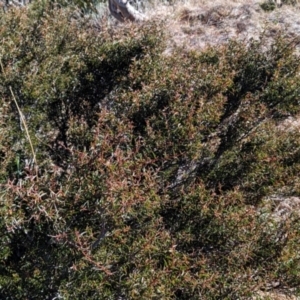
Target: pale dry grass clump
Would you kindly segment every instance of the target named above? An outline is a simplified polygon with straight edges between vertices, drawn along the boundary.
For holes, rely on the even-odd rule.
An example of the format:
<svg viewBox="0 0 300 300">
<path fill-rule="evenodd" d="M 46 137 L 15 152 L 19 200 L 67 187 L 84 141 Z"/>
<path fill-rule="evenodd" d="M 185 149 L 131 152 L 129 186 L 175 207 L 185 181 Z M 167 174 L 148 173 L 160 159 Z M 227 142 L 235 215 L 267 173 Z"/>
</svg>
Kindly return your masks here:
<svg viewBox="0 0 300 300">
<path fill-rule="evenodd" d="M 300 116 L 293 117 L 291 116 L 289 117 L 279 124 L 278 129 L 279 130 L 290 131 L 288 132 L 299 131 L 300 129 Z"/>
<path fill-rule="evenodd" d="M 175 46 L 183 47 L 187 50 L 196 50 L 225 43 L 233 39 L 247 42 L 252 39 L 258 39 L 263 32 L 270 41 L 278 34 L 283 34 L 291 39 L 300 35 L 300 6 L 285 5 L 270 12 L 265 11 L 260 7 L 261 2 L 257 0 L 241 0 L 237 1 L 231 0 L 224 1 L 220 0 L 213 1 L 203 0 L 199 1 L 193 0 L 186 0 L 184 1 L 177 1 L 172 4 L 163 4 L 159 1 L 153 2 L 146 7 L 148 19 L 153 20 L 164 20 L 168 37 L 168 41 L 167 53 L 172 51 Z"/>
<path fill-rule="evenodd" d="M 259 291 L 256 296 L 255 296 L 251 299 L 256 300 L 299 300 L 300 298 L 293 295 L 288 295 L 284 293 L 276 292 L 267 292 Z"/>
<path fill-rule="evenodd" d="M 286 221 L 291 215 L 292 214 L 296 214 L 300 216 L 300 198 L 298 197 L 290 196 L 292 197 L 279 196 L 273 195 L 275 196 L 269 197 L 264 202 L 264 209 L 268 208 L 272 212 L 270 216 L 272 220 L 278 223 Z"/>
</svg>

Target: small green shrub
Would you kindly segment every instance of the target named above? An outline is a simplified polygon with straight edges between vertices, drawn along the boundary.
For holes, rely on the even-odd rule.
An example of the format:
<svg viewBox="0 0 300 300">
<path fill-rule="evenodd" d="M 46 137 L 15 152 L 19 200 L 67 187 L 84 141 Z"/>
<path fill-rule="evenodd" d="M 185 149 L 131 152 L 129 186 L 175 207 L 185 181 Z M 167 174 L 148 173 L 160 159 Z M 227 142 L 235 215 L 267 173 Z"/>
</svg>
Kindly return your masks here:
<svg viewBox="0 0 300 300">
<path fill-rule="evenodd" d="M 217 48 L 209 48 L 202 52 L 189 52 L 176 48 L 172 56 L 163 55 L 163 24 L 147 23 L 141 25 L 127 24 L 121 28 L 109 27 L 103 20 L 100 31 L 76 14 L 72 8 L 57 8 L 45 5 L 39 8 L 34 5 L 25 10 L 12 10 L 0 17 L 1 58 L 0 87 L 0 231 L 1 251 L 0 299 L 82 299 L 249 299 L 256 289 L 266 287 L 276 280 L 286 289 L 299 287 L 299 261 L 297 249 L 299 242 L 299 224 L 296 210 L 289 218 L 275 221 L 273 208 L 264 205 L 269 196 L 299 196 L 299 134 L 297 130 L 284 130 L 284 120 L 299 116 L 299 57 L 294 54 L 295 42 L 280 37 L 268 48 L 264 38 L 247 46 L 236 42 Z M 28 139 L 15 102 L 24 116 L 29 132 Z M 29 137 L 36 155 L 34 163 Z"/>
<path fill-rule="evenodd" d="M 266 1 L 262 3 L 261 2 L 260 6 L 263 10 L 269 12 L 267 11 L 272 11 L 276 9 L 276 3 L 273 1 Z"/>
</svg>

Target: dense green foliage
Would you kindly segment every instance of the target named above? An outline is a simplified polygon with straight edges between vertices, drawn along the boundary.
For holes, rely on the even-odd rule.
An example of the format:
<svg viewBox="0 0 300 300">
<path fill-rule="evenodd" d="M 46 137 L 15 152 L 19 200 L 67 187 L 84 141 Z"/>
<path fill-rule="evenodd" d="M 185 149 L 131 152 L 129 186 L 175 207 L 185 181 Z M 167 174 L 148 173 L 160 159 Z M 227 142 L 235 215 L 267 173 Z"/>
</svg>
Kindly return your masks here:
<svg viewBox="0 0 300 300">
<path fill-rule="evenodd" d="M 283 5 L 289 5 L 294 6 L 299 2 L 296 0 L 284 0 L 278 1 L 268 0 L 260 3 L 260 7 L 265 11 L 272 11 L 276 9 L 277 8 L 281 7 Z"/>
<path fill-rule="evenodd" d="M 300 222 L 296 212 L 287 219 L 276 221 L 272 213 L 274 207 L 266 204 L 268 196 L 298 196 L 300 192 L 300 133 L 296 130 L 283 130 L 281 124 L 285 119 L 300 114 L 300 60 L 294 53 L 295 42 L 279 38 L 267 49 L 264 38 L 247 46 L 233 42 L 225 46 L 200 52 L 189 52 L 176 48 L 172 56 L 164 55 L 162 24 L 129 25 L 112 29 L 103 23 L 97 30 L 85 20 L 78 19 L 71 9 L 58 9 L 45 5 L 24 10 L 12 10 L 0 16 L 0 165 L 0 299 L 7 299 L 127 299 L 247 299 L 256 290 L 272 286 L 272 282 L 280 282 L 280 288 L 294 288 L 294 293 L 300 293 L 299 258 Z"/>
</svg>

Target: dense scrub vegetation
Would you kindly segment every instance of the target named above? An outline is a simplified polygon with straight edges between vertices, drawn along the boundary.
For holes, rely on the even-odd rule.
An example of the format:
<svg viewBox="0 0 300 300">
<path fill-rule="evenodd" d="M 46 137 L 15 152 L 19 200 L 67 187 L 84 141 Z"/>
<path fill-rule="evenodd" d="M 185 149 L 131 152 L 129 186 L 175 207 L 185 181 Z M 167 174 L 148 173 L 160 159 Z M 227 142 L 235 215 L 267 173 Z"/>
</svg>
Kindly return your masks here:
<svg viewBox="0 0 300 300">
<path fill-rule="evenodd" d="M 50 7 L 46 3 L 23 10 L 12 10 L 0 16 L 0 64 L 0 208 L 0 299 L 248 299 L 258 290 L 278 288 L 300 294 L 300 264 L 298 247 L 300 240 L 300 223 L 297 211 L 292 212 L 287 219 L 275 219 L 273 211 L 275 206 L 266 204 L 271 197 L 300 196 L 300 134 L 298 130 L 283 130 L 284 119 L 297 117 L 300 109 L 300 59 L 293 53 L 296 42 L 278 37 L 272 45 L 267 45 L 263 37 L 247 46 L 236 42 L 199 52 L 188 52 L 178 47 L 171 56 L 164 55 L 163 24 L 150 23 L 113 28 L 104 23 L 96 28 L 71 9 Z"/>
</svg>

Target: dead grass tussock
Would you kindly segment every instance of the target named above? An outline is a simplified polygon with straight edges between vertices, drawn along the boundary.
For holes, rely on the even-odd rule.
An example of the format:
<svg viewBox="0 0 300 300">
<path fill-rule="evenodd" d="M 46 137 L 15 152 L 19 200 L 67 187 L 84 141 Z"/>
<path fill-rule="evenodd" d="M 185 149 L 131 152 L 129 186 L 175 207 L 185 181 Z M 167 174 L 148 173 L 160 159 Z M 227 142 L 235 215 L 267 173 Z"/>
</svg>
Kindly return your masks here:
<svg viewBox="0 0 300 300">
<path fill-rule="evenodd" d="M 280 131 L 287 131 L 291 132 L 295 131 L 299 131 L 300 127 L 300 116 L 296 116 L 298 117 L 289 117 L 282 122 L 277 126 L 277 129 Z"/>
<path fill-rule="evenodd" d="M 299 215 L 300 215 L 300 198 L 292 196 L 293 197 L 288 197 L 273 195 L 275 196 L 269 197 L 265 200 L 263 205 L 264 209 L 268 208 L 273 213 L 269 216 L 271 217 L 273 221 L 277 222 L 277 223 L 286 221 L 291 215 L 293 213 Z"/>
<path fill-rule="evenodd" d="M 226 43 L 230 40 L 234 39 L 247 42 L 252 39 L 258 39 L 261 33 L 264 33 L 271 41 L 277 34 L 282 33 L 288 37 L 293 38 L 300 35 L 300 6 L 285 5 L 270 12 L 266 12 L 260 7 L 261 1 L 253 0 L 249 1 L 243 0 L 236 1 L 232 0 L 223 1 L 219 0 L 213 2 L 206 0 L 197 1 L 195 0 L 186 0 L 184 1 L 178 1 L 171 5 L 162 4 L 157 2 L 152 2 L 147 8 L 147 14 L 150 20 L 164 20 L 166 28 L 169 38 L 166 53 L 171 53 L 174 46 L 180 46 L 188 50 L 204 49 L 208 46 L 216 46 Z"/>
<path fill-rule="evenodd" d="M 299 300 L 300 298 L 292 295 L 284 294 L 286 293 L 274 292 L 267 292 L 259 291 L 256 296 L 252 297 L 253 300 Z"/>
</svg>

